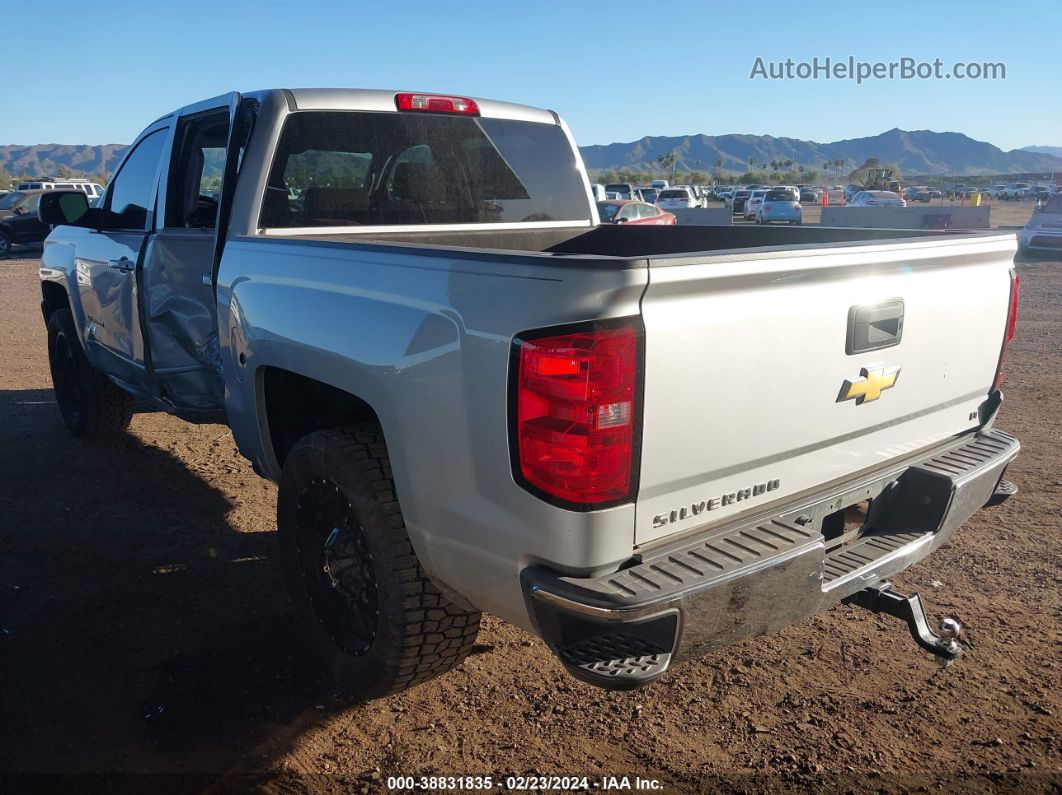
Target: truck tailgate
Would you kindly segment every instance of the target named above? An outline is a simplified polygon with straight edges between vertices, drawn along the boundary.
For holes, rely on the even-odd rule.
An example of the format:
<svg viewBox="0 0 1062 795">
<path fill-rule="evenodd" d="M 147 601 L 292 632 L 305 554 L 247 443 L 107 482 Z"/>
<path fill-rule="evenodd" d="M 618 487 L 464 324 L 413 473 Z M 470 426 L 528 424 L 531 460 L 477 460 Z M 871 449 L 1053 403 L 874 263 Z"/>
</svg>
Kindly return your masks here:
<svg viewBox="0 0 1062 795">
<path fill-rule="evenodd" d="M 1015 242 L 1012 235 L 978 236 L 750 252 L 688 258 L 677 264 L 653 260 L 642 308 L 646 332 L 643 434 L 635 539 L 638 545 L 712 523 L 874 467 L 977 426 L 978 408 L 990 392 L 1005 331 Z M 894 321 L 902 307 L 902 329 Z"/>
</svg>

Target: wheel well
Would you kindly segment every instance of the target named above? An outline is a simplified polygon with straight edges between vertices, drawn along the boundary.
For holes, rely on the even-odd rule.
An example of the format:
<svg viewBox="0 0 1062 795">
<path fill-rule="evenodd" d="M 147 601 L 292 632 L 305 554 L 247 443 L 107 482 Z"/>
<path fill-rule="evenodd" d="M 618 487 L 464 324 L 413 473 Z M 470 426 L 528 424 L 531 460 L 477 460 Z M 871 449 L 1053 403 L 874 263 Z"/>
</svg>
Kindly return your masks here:
<svg viewBox="0 0 1062 795">
<path fill-rule="evenodd" d="M 356 396 L 325 383 L 279 368 L 267 367 L 263 375 L 264 405 L 270 440 L 277 461 L 281 466 L 292 446 L 305 435 L 322 429 L 340 427 L 354 422 L 368 420 L 379 422 L 379 418 L 370 405 Z"/>
<path fill-rule="evenodd" d="M 56 310 L 64 308 L 69 308 L 70 304 L 68 295 L 64 287 L 58 283 L 47 281 L 42 281 L 42 310 L 46 322 Z"/>
</svg>

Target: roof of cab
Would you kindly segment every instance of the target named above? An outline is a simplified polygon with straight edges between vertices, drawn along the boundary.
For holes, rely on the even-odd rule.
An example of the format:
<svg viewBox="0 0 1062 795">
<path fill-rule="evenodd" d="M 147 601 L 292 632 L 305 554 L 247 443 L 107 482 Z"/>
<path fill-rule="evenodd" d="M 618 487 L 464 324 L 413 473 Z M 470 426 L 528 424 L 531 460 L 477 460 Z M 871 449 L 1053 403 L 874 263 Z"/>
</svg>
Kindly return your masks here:
<svg viewBox="0 0 1062 795">
<path fill-rule="evenodd" d="M 310 88 L 286 90 L 298 110 L 352 110 L 397 112 L 395 104 L 395 94 L 405 90 Z M 477 97 L 472 97 L 479 107 L 481 116 L 487 118 L 499 118 L 551 124 L 557 124 L 559 120 L 553 111 L 522 105 Z M 455 92 L 415 92 L 443 95 L 466 96 Z"/>
</svg>

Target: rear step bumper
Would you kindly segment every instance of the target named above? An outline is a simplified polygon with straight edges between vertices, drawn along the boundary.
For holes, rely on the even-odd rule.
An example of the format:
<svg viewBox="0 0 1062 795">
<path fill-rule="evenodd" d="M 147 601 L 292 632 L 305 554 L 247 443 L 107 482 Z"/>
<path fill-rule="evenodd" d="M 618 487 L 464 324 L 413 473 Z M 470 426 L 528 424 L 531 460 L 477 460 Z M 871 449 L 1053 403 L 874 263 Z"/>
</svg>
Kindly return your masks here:
<svg viewBox="0 0 1062 795">
<path fill-rule="evenodd" d="M 945 542 L 964 521 L 993 498 L 1007 466 L 1020 450 L 1018 440 L 1002 431 L 994 430 L 963 438 L 916 461 L 742 523 L 713 528 L 636 557 L 628 568 L 588 578 L 562 576 L 538 566 L 522 571 L 522 582 L 531 615 L 539 632 L 570 673 L 590 683 L 612 689 L 636 688 L 661 676 L 675 660 L 702 655 L 738 641 L 779 630 L 906 569 Z M 833 549 L 823 533 L 823 518 L 868 499 L 871 507 L 861 536 Z"/>
</svg>

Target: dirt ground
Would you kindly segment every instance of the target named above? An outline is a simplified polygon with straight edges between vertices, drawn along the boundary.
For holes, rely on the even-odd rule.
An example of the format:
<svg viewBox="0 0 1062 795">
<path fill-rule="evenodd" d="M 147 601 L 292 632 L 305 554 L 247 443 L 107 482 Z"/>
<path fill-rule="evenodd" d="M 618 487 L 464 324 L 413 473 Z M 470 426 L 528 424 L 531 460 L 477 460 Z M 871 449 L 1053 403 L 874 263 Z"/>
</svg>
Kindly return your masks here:
<svg viewBox="0 0 1062 795">
<path fill-rule="evenodd" d="M 564 774 L 655 778 L 665 791 L 1058 791 L 1062 708 L 1059 658 L 1062 460 L 1062 261 L 1023 264 L 1020 328 L 1007 360 L 1007 399 L 999 426 L 1018 434 L 1024 451 L 1009 471 L 1023 492 L 1001 507 L 983 510 L 944 548 L 896 580 L 901 588 L 920 591 L 932 614 L 957 613 L 969 626 L 969 657 L 945 670 L 916 648 L 901 623 L 842 605 L 771 637 L 743 643 L 715 656 L 682 664 L 649 690 L 608 694 L 570 679 L 540 641 L 488 617 L 475 652 L 457 671 L 405 694 L 361 705 L 343 704 L 303 650 L 276 566 L 275 488 L 254 475 L 223 426 L 191 426 L 164 414 L 140 414 L 117 449 L 103 450 L 75 443 L 63 428 L 50 388 L 33 251 L 0 262 L 0 790 L 54 789 L 58 782 L 35 774 L 93 774 L 63 785 L 162 791 L 222 791 L 253 786 L 275 791 L 380 791 L 392 775 Z"/>
</svg>

